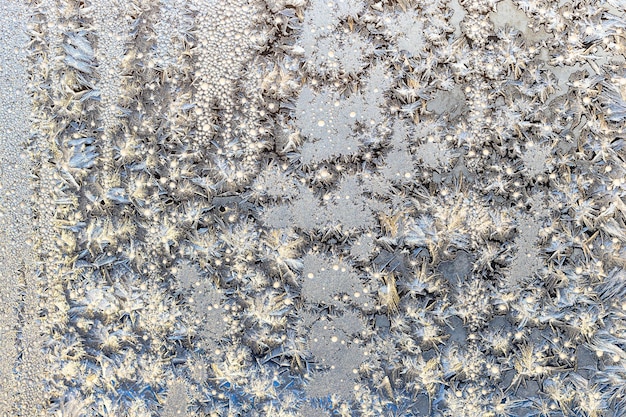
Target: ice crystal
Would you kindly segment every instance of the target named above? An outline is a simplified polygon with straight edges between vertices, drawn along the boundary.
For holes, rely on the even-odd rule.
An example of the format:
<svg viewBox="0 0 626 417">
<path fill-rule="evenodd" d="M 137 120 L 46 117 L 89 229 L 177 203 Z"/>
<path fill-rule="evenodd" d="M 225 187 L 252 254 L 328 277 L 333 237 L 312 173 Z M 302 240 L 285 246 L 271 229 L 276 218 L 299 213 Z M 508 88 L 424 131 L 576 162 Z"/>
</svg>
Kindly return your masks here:
<svg viewBox="0 0 626 417">
<path fill-rule="evenodd" d="M 336 262 L 314 254 L 308 254 L 302 259 L 303 267 L 300 280 L 303 298 L 310 303 L 323 303 L 329 305 L 335 305 L 339 304 L 343 301 L 353 304 L 360 305 L 367 307 L 371 301 L 366 287 L 359 277 L 356 271 L 349 265 L 343 262 Z"/>
<path fill-rule="evenodd" d="M 369 201 L 363 195 L 363 188 L 358 178 L 350 176 L 346 176 L 339 185 L 339 189 L 334 193 L 327 204 L 328 216 L 328 221 L 333 225 L 349 230 L 365 228 L 370 228 L 375 225 L 373 213 L 369 206 Z"/>
<path fill-rule="evenodd" d="M 367 233 L 362 235 L 355 241 L 350 250 L 351 256 L 360 261 L 365 261 L 371 258 L 373 252 L 375 248 L 375 241 L 371 233 Z"/>
<path fill-rule="evenodd" d="M 625 232 L 623 119 L 625 114 L 623 1 L 581 2 L 577 5 L 529 0 L 390 1 L 336 0 L 260 0 L 56 1 L 19 2 L 0 0 L 0 88 L 0 268 L 1 300 L 0 415 L 251 415 L 435 415 L 442 416 L 619 414 L 624 405 L 623 338 Z"/>
<path fill-rule="evenodd" d="M 366 59 L 373 51 L 372 43 L 355 32 L 349 33 L 344 32 L 332 33 L 340 21 L 349 17 L 354 18 L 363 10 L 364 4 L 359 0 L 338 0 L 327 2 L 320 0 L 315 0 L 307 10 L 305 14 L 299 43 L 305 55 L 307 66 L 314 72 L 335 77 L 341 74 L 354 74 L 360 72 L 366 65 Z"/>
<path fill-rule="evenodd" d="M 395 38 L 398 48 L 402 51 L 408 52 L 412 56 L 418 57 L 425 46 L 424 39 L 423 23 L 417 15 L 411 12 L 407 12 L 391 17 L 385 19 L 390 35 Z"/>
<path fill-rule="evenodd" d="M 419 146 L 415 156 L 422 161 L 425 166 L 431 169 L 439 169 L 446 166 L 450 162 L 451 155 L 446 146 L 445 143 L 437 142 L 433 140 L 428 140 Z"/>
<path fill-rule="evenodd" d="M 370 228 L 375 226 L 373 212 L 371 207 L 376 205 L 365 194 L 366 189 L 357 176 L 346 176 L 336 191 L 328 194 L 325 198 L 321 199 L 316 198 L 311 191 L 303 187 L 299 187 L 300 194 L 287 203 L 269 208 L 265 214 L 265 223 L 269 226 L 277 228 L 293 226 L 305 229 L 320 229 L 335 227 L 347 232 Z"/>
<path fill-rule="evenodd" d="M 178 0 L 160 0 L 158 14 L 154 24 L 157 40 L 156 42 L 158 62 L 160 66 L 165 67 L 175 65 L 178 58 L 184 51 L 184 43 L 187 39 L 186 38 L 193 25 L 193 21 L 190 17 L 190 12 L 186 7 L 185 2 Z"/>
<path fill-rule="evenodd" d="M 205 357 L 199 354 L 193 354 L 187 359 L 189 371 L 192 380 L 198 384 L 202 384 L 206 382 L 209 376 L 208 369 L 208 363 Z"/>
<path fill-rule="evenodd" d="M 386 155 L 385 163 L 380 170 L 381 174 L 392 183 L 405 182 L 409 182 L 413 180 L 416 174 L 413 157 L 407 150 L 401 150 L 393 149 Z"/>
<path fill-rule="evenodd" d="M 610 121 L 619 123 L 626 119 L 626 96 L 624 84 L 626 77 L 615 74 L 617 75 L 613 77 L 612 82 L 606 82 L 602 83 L 603 88 L 600 97 L 606 108 L 607 117 Z"/>
<path fill-rule="evenodd" d="M 299 412 L 298 416 L 301 417 L 327 417 L 329 416 L 328 412 L 327 412 L 320 408 L 314 407 L 308 404 L 304 404 L 299 408 Z"/>
<path fill-rule="evenodd" d="M 302 159 L 305 164 L 320 162 L 335 157 L 352 155 L 358 152 L 360 144 L 354 131 L 357 121 L 367 128 L 377 126 L 381 121 L 383 116 L 381 107 L 385 101 L 384 92 L 390 87 L 391 81 L 383 65 L 379 64 L 372 68 L 363 90 L 349 97 L 343 97 L 331 91 L 324 91 L 317 93 L 307 86 L 303 88 L 296 103 L 296 124 L 300 129 L 302 134 L 309 139 L 302 147 Z"/>
<path fill-rule="evenodd" d="M 467 281 L 462 281 L 457 290 L 455 305 L 455 309 L 458 315 L 474 329 L 481 327 L 485 323 L 492 313 L 492 305 L 489 290 L 485 282 L 478 279 L 471 278 Z"/>
<path fill-rule="evenodd" d="M 536 246 L 539 232 L 541 229 L 541 224 L 531 217 L 522 217 L 519 226 L 518 235 L 514 242 L 517 251 L 510 266 L 509 275 L 510 282 L 515 285 L 532 280 L 535 274 L 540 270 L 542 263 L 540 256 L 540 252 Z"/>
<path fill-rule="evenodd" d="M 365 6 L 365 2 L 361 0 L 335 0 L 336 14 L 340 19 L 351 18 L 355 18 L 364 10 Z"/>
<path fill-rule="evenodd" d="M 530 142 L 526 144 L 526 150 L 523 155 L 522 158 L 527 175 L 531 177 L 536 177 L 537 175 L 545 173 L 548 169 L 548 158 L 551 154 L 551 148 L 546 145 L 540 145 Z"/>
<path fill-rule="evenodd" d="M 168 389 L 165 403 L 162 413 L 163 417 L 173 417 L 186 416 L 191 415 L 188 413 L 189 401 L 189 396 L 187 386 L 185 382 L 181 380 L 173 380 L 168 385 Z"/>
<path fill-rule="evenodd" d="M 298 195 L 298 186 L 288 174 L 276 164 L 271 164 L 268 168 L 263 171 L 259 177 L 255 179 L 253 187 L 254 191 L 259 193 L 272 199 L 291 199 Z"/>
<path fill-rule="evenodd" d="M 201 277 L 198 270 L 194 265 L 187 262 L 182 262 L 177 268 L 176 273 L 176 277 L 181 287 L 185 290 L 191 290 L 195 288 L 201 284 Z"/>
<path fill-rule="evenodd" d="M 305 87 L 301 92 L 296 104 L 296 124 L 300 129 L 302 134 L 309 139 L 302 148 L 302 157 L 305 164 L 323 161 L 332 157 L 355 154 L 358 150 L 359 143 L 352 130 L 356 121 L 356 104 L 353 100 L 341 101 L 339 96 L 330 92 L 315 93 L 311 88 Z"/>
<path fill-rule="evenodd" d="M 285 228 L 293 226 L 300 227 L 308 227 L 312 228 L 318 227 L 322 224 L 319 221 L 319 215 L 314 214 L 313 222 L 309 222 L 312 217 L 304 217 L 302 221 L 298 221 L 299 217 L 295 219 L 293 218 L 295 210 L 292 208 L 295 206 L 279 205 L 281 206 L 269 207 L 267 208 L 264 214 L 264 223 L 268 226 L 274 228 Z M 314 212 L 317 205 L 317 200 L 309 199 L 301 202 L 309 211 L 304 212 L 311 215 L 311 207 Z M 306 205 L 307 202 L 313 205 Z"/>
<path fill-rule="evenodd" d="M 337 77 L 341 74 L 347 75 L 360 73 L 366 66 L 366 58 L 373 53 L 373 47 L 368 41 L 357 34 L 353 33 L 338 38 L 334 36 L 323 37 L 317 41 L 314 48 L 309 48 L 305 49 L 305 56 L 309 67 L 321 75 L 327 75 L 333 77 Z"/>
<path fill-rule="evenodd" d="M 65 63 L 76 70 L 89 74 L 91 72 L 94 65 L 94 51 L 89 41 L 86 37 L 86 32 L 85 31 L 77 33 L 68 33 L 68 43 L 64 45 L 64 50 L 66 54 L 65 59 Z"/>
<path fill-rule="evenodd" d="M 393 81 L 389 73 L 386 64 L 379 62 L 371 66 L 368 75 L 364 80 L 365 85 L 360 93 L 360 101 L 359 103 L 362 107 L 360 111 L 356 111 L 356 116 L 365 126 L 370 127 L 379 125 L 383 119 L 385 111 L 383 107 L 386 101 L 385 94 L 390 87 Z"/>
<path fill-rule="evenodd" d="M 406 230 L 404 238 L 405 243 L 411 246 L 418 246 L 431 247 L 438 242 L 437 231 L 433 220 L 431 216 L 424 215 L 409 224 Z"/>
<path fill-rule="evenodd" d="M 293 199 L 290 204 L 276 206 L 269 209 L 265 214 L 265 221 L 267 225 L 276 228 L 281 228 L 293 226 L 305 229 L 313 229 L 323 227 L 327 222 L 327 214 L 318 198 L 307 188 L 300 186 L 298 196 Z"/>
<path fill-rule="evenodd" d="M 349 336 L 359 332 L 363 325 L 357 317 L 348 313 L 339 319 L 327 320 L 320 320 L 311 327 L 309 341 L 310 349 L 318 365 L 324 370 L 314 375 L 312 381 L 307 384 L 306 389 L 311 397 L 325 397 L 335 394 L 339 394 L 346 399 L 351 399 L 355 378 L 355 371 L 363 361 L 364 350 L 353 342 Z"/>
<path fill-rule="evenodd" d="M 310 28 L 316 30 L 314 32 L 320 34 L 315 36 L 323 35 L 331 32 L 334 27 L 336 26 L 339 21 L 339 17 L 334 12 L 334 1 L 330 1 L 330 9 L 329 7 L 329 3 L 322 0 L 314 0 L 306 10 L 304 18 L 305 24 L 310 25 Z"/>
</svg>

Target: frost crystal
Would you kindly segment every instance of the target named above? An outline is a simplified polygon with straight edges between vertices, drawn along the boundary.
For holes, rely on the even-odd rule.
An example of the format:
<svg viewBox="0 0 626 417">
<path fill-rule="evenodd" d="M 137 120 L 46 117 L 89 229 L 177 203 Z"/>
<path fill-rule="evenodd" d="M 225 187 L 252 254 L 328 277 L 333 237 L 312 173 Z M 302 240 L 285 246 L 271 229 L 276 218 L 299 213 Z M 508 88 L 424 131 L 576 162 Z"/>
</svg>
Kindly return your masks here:
<svg viewBox="0 0 626 417">
<path fill-rule="evenodd" d="M 364 8 L 364 4 L 359 0 L 335 0 L 328 2 L 321 0 L 314 0 L 305 13 L 302 29 L 302 34 L 299 39 L 300 46 L 304 51 L 307 67 L 312 71 L 324 75 L 328 75 L 332 77 L 337 77 L 341 74 L 355 74 L 363 70 L 367 63 L 366 58 L 373 53 L 373 45 L 366 39 L 355 32 L 349 33 L 342 31 L 333 31 L 343 19 L 356 17 Z"/>
<path fill-rule="evenodd" d="M 543 263 L 540 257 L 540 253 L 536 245 L 539 233 L 541 227 L 537 220 L 531 217 L 522 217 L 519 224 L 518 235 L 514 242 L 517 252 L 511 264 L 509 274 L 510 282 L 514 285 L 532 280 L 534 274 L 539 271 Z"/>
<path fill-rule="evenodd" d="M 366 308 L 371 302 L 367 288 L 362 282 L 354 269 L 344 262 L 336 262 L 314 254 L 306 254 L 302 261 L 303 265 L 300 281 L 301 283 L 301 291 L 304 298 L 307 302 L 312 303 L 332 305 L 338 305 L 344 302 L 351 304 L 360 305 Z"/>
<path fill-rule="evenodd" d="M 403 13 L 393 17 L 388 17 L 386 20 L 389 33 L 395 38 L 399 49 L 407 52 L 413 56 L 419 56 L 425 45 L 423 40 L 424 34 L 422 21 L 413 13 Z"/>
<path fill-rule="evenodd" d="M 305 56 L 307 59 L 307 65 L 313 70 L 322 75 L 328 75 L 332 77 L 337 77 L 341 74 L 356 74 L 361 72 L 365 67 L 367 63 L 365 58 L 373 53 L 373 46 L 357 34 L 350 34 L 338 38 L 334 36 L 323 37 L 316 42 L 315 47 L 305 48 Z"/>
<path fill-rule="evenodd" d="M 313 229 L 323 227 L 327 222 L 327 215 L 320 202 L 314 194 L 307 188 L 298 186 L 299 190 L 298 196 L 288 205 L 281 205 L 270 208 L 265 215 L 265 221 L 267 225 L 276 228 L 281 228 L 293 226 L 305 229 Z"/>
<path fill-rule="evenodd" d="M 375 243 L 372 235 L 369 233 L 360 236 L 355 242 L 352 246 L 350 252 L 351 256 L 360 261 L 364 261 L 369 259 L 372 255 L 375 248 Z"/>
<path fill-rule="evenodd" d="M 181 380 L 175 380 L 168 384 L 168 389 L 165 403 L 162 415 L 164 417 L 171 417 L 188 416 L 189 396 L 185 382 Z"/>
<path fill-rule="evenodd" d="M 624 409 L 624 325 L 626 215 L 624 118 L 626 107 L 624 2 L 509 0 L 393 1 L 335 0 L 40 0 L 27 2 L 0 0 L 0 334 L 0 416 L 332 416 L 434 415 L 442 417 L 559 415 L 612 416 Z"/>
<path fill-rule="evenodd" d="M 374 215 L 368 204 L 369 202 L 363 195 L 363 187 L 357 177 L 346 176 L 339 185 L 339 189 L 332 196 L 328 205 L 328 219 L 331 224 L 349 230 L 374 227 Z"/>
<path fill-rule="evenodd" d="M 322 409 L 314 407 L 308 404 L 304 404 L 299 408 L 299 412 L 298 417 L 328 417 L 331 415 L 330 414 Z"/>
<path fill-rule="evenodd" d="M 187 10 L 184 0 L 160 0 L 158 17 L 154 24 L 157 40 L 157 51 L 158 63 L 163 67 L 175 65 L 179 55 L 183 53 L 183 46 L 187 36 L 193 25 L 189 10 Z"/>
<path fill-rule="evenodd" d="M 336 157 L 352 155 L 359 152 L 360 143 L 354 130 L 358 121 L 366 129 L 370 129 L 381 123 L 382 119 L 381 107 L 385 101 L 384 92 L 389 88 L 391 81 L 384 66 L 380 64 L 372 68 L 364 87 L 361 91 L 348 97 L 343 97 L 328 90 L 316 93 L 308 85 L 303 88 L 296 103 L 296 125 L 307 139 L 301 150 L 303 163 L 308 164 L 320 162 Z"/>
<path fill-rule="evenodd" d="M 548 159 L 552 152 L 549 146 L 545 145 L 538 145 L 531 142 L 526 143 L 526 150 L 522 156 L 522 160 L 528 176 L 535 177 L 540 174 L 542 174 L 548 170 L 547 163 Z"/>
<path fill-rule="evenodd" d="M 275 200 L 290 199 L 298 195 L 298 190 L 297 185 L 293 179 L 277 165 L 273 164 L 261 173 L 261 174 L 255 181 L 252 187 L 254 191 Z"/>
<path fill-rule="evenodd" d="M 346 399 L 351 399 L 355 380 L 355 372 L 364 359 L 364 350 L 353 342 L 350 336 L 359 332 L 363 327 L 362 323 L 357 316 L 347 312 L 345 315 L 339 318 L 330 320 L 320 320 L 310 328 L 309 346 L 318 366 L 322 368 L 321 372 L 314 375 L 313 380 L 307 384 L 306 389 L 308 394 L 313 397 L 325 397 L 335 394 L 339 394 Z"/>
<path fill-rule="evenodd" d="M 341 183 L 337 191 L 327 194 L 326 203 L 315 197 L 311 191 L 303 187 L 299 187 L 300 191 L 299 195 L 287 203 L 269 208 L 265 214 L 265 224 L 274 228 L 284 228 L 292 226 L 304 229 L 323 229 L 331 227 L 339 228 L 347 232 L 352 232 L 373 227 L 375 225 L 372 207 L 376 207 L 375 203 L 364 195 L 366 190 L 357 177 L 347 176 Z"/>
<path fill-rule="evenodd" d="M 358 105 L 351 100 L 340 100 L 340 96 L 328 92 L 316 93 L 306 86 L 301 92 L 296 104 L 296 124 L 300 129 L 302 135 L 309 139 L 302 148 L 303 163 L 308 164 L 323 161 L 333 157 L 348 155 L 358 152 L 359 143 L 352 131 L 356 119 L 350 115 L 356 113 Z"/>
<path fill-rule="evenodd" d="M 449 163 L 451 155 L 444 143 L 428 140 L 419 146 L 415 156 L 420 159 L 425 166 L 431 169 L 438 169 L 445 166 Z"/>
<path fill-rule="evenodd" d="M 185 290 L 191 290 L 197 287 L 201 282 L 201 277 L 196 267 L 188 262 L 182 262 L 177 268 L 176 277 L 181 286 Z"/>
</svg>

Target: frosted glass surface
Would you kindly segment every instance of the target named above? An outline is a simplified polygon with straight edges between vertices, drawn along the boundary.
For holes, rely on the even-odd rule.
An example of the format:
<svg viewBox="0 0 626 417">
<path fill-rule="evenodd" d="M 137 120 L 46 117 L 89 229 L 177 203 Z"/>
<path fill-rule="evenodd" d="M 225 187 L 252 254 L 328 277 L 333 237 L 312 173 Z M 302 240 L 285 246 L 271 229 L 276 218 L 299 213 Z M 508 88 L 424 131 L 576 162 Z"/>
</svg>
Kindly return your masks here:
<svg viewBox="0 0 626 417">
<path fill-rule="evenodd" d="M 492 417 L 624 417 L 626 413 L 626 12 L 625 1 L 453 0 L 0 0 L 0 416 L 257 417 L 381 416 Z"/>
</svg>

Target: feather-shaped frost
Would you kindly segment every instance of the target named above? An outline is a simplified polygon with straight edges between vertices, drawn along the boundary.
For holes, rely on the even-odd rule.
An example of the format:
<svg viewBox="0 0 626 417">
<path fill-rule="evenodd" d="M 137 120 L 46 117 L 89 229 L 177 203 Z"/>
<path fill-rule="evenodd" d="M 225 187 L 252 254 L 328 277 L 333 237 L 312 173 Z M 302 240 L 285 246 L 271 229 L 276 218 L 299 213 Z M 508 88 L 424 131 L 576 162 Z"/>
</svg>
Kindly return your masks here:
<svg viewBox="0 0 626 417">
<path fill-rule="evenodd" d="M 75 147 L 74 153 L 71 157 L 69 161 L 69 167 L 77 169 L 88 169 L 93 167 L 96 163 L 96 158 L 99 156 L 94 146 L 88 146 L 83 149 L 76 149 Z"/>
<path fill-rule="evenodd" d="M 82 32 L 74 33 L 67 35 L 68 42 L 72 45 L 79 51 L 81 55 L 91 60 L 94 56 L 94 52 L 90 42 L 86 36 L 86 32 Z"/>
<path fill-rule="evenodd" d="M 70 55 L 66 55 L 65 60 L 64 60 L 67 65 L 73 68 L 86 74 L 91 74 L 93 70 L 93 66 L 89 63 L 82 60 L 77 59 Z"/>
</svg>

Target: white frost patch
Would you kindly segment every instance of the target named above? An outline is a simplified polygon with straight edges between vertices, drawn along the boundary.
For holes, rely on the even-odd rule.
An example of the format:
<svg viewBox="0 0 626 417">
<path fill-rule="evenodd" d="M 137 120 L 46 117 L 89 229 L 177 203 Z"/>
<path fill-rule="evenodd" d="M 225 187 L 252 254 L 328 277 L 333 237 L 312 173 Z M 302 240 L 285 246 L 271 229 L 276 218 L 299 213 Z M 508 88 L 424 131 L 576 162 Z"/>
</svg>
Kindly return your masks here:
<svg viewBox="0 0 626 417">
<path fill-rule="evenodd" d="M 0 183 L 0 289 L 0 370 L 0 416 L 28 415 L 33 416 L 41 415 L 45 398 L 43 382 L 41 377 L 44 367 L 40 351 L 42 346 L 38 331 L 39 296 L 37 292 L 37 277 L 34 270 L 35 255 L 32 249 L 33 228 L 30 207 L 30 175 L 32 168 L 23 147 L 29 136 L 30 99 L 27 94 L 29 79 L 26 45 L 29 41 L 27 30 L 29 10 L 18 2 L 0 0 L 0 92 Z"/>
</svg>

